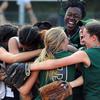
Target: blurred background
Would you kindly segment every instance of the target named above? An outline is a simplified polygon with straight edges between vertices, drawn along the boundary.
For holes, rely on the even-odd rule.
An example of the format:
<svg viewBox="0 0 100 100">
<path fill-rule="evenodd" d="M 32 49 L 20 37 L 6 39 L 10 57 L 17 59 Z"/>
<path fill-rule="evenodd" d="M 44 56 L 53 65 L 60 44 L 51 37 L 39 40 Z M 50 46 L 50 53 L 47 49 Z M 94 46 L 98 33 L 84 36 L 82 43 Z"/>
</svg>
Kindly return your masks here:
<svg viewBox="0 0 100 100">
<path fill-rule="evenodd" d="M 21 24 L 30 23 L 30 21 L 29 14 L 28 14 L 26 9 L 23 9 L 23 7 L 24 3 L 22 3 L 23 1 L 26 2 L 30 2 L 32 7 L 32 9 L 36 18 L 39 20 L 37 21 L 46 20 L 53 20 L 53 23 L 55 20 L 57 24 L 63 25 L 63 20 L 64 12 L 62 7 L 63 5 L 66 1 L 67 0 L 6 0 L 8 2 L 8 6 L 6 10 L 5 8 L 4 14 L 5 18 L 9 21 L 15 23 Z M 89 18 L 93 18 L 100 19 L 100 10 L 99 3 L 100 5 L 100 0 L 83 0 L 86 1 L 87 5 L 87 15 L 85 19 Z M 4 0 L 0 0 L 0 4 L 1 6 L 2 2 L 6 1 Z"/>
</svg>

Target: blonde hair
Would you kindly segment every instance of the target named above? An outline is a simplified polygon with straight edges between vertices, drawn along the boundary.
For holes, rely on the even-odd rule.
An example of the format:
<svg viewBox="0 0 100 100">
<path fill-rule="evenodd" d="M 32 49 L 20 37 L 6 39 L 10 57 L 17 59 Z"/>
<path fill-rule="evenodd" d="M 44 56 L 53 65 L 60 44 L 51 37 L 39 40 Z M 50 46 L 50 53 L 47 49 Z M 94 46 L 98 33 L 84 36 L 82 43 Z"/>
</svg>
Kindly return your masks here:
<svg viewBox="0 0 100 100">
<path fill-rule="evenodd" d="M 67 37 L 62 27 L 56 27 L 49 29 L 46 33 L 44 37 L 44 43 L 45 47 L 42 51 L 40 55 L 36 61 L 36 62 L 40 62 L 48 59 L 54 59 L 55 58 L 53 54 L 58 51 L 59 51 L 60 47 L 60 46 L 65 39 L 66 37 L 67 39 Z M 57 73 L 57 70 L 51 70 L 53 71 L 48 71 L 47 74 L 47 78 L 50 77 L 56 73 Z"/>
<path fill-rule="evenodd" d="M 61 44 L 65 39 L 67 37 L 62 27 L 54 27 L 56 28 L 52 28 L 46 32 L 46 34 L 44 38 L 44 42 L 47 53 L 48 52 L 55 53 L 53 52 L 59 51 L 59 48 Z"/>
</svg>

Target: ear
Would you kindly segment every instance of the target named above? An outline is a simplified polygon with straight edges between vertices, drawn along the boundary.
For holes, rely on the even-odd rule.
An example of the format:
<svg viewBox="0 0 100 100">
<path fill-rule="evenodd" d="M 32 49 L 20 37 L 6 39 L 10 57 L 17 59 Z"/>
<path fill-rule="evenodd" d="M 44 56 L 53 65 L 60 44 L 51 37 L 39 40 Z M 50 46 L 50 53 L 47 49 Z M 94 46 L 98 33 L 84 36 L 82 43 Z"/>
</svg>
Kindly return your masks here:
<svg viewBox="0 0 100 100">
<path fill-rule="evenodd" d="M 97 40 L 97 36 L 95 35 L 92 36 L 93 41 L 96 41 Z"/>
</svg>

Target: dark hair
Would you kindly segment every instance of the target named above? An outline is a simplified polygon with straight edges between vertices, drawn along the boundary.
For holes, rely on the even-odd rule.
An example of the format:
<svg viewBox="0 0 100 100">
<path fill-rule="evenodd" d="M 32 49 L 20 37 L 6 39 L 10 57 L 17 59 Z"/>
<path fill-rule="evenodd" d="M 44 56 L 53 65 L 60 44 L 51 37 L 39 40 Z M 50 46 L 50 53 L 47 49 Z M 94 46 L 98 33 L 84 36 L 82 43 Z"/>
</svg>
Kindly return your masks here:
<svg viewBox="0 0 100 100">
<path fill-rule="evenodd" d="M 3 24 L 5 25 L 1 25 L 0 28 L 0 46 L 4 47 L 7 51 L 8 49 L 8 42 L 11 37 L 16 36 L 17 36 L 18 27 L 15 26 L 10 24 Z"/>
<path fill-rule="evenodd" d="M 1 25 L 0 28 L 0 42 L 6 42 L 12 37 L 17 35 L 18 27 L 15 26 L 10 24 L 4 24 L 6 25 Z"/>
<path fill-rule="evenodd" d="M 78 7 L 82 12 L 82 20 L 86 15 L 86 5 L 85 1 L 81 0 L 82 1 L 78 0 L 69 0 L 65 3 L 64 8 L 65 13 L 66 11 L 69 7 Z"/>
<path fill-rule="evenodd" d="M 52 24 L 50 22 L 46 21 L 40 21 L 42 22 L 38 22 L 32 26 L 37 26 L 38 27 L 40 31 L 44 29 L 48 29 L 47 30 L 51 28 L 52 26 Z"/>
<path fill-rule="evenodd" d="M 100 21 L 94 21 L 87 23 L 85 26 L 88 32 L 92 37 L 93 34 L 94 36 L 95 34 L 100 42 Z"/>
<path fill-rule="evenodd" d="M 38 27 L 35 26 L 33 27 L 29 25 L 25 25 L 27 26 L 23 26 L 19 31 L 19 40 L 21 44 L 32 48 L 33 49 L 37 49 L 40 47 L 38 47 L 40 43 L 41 46 L 43 42 L 38 32 L 39 28 L 38 30 Z"/>
</svg>

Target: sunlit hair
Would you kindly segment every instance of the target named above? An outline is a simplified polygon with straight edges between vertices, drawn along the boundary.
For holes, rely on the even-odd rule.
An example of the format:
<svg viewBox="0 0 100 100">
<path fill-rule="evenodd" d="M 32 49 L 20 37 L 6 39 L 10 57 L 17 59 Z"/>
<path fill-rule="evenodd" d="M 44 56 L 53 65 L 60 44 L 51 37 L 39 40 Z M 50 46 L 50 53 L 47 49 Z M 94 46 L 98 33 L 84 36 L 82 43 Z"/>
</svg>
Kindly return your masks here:
<svg viewBox="0 0 100 100">
<path fill-rule="evenodd" d="M 66 37 L 67 39 L 67 37 L 62 27 L 54 27 L 56 28 L 52 28 L 46 32 L 46 34 L 44 38 L 45 50 L 46 48 L 47 53 L 52 53 L 52 54 L 56 52 L 57 51 L 59 51 L 59 48 L 61 44 L 65 39 Z"/>
<path fill-rule="evenodd" d="M 38 62 L 43 61 L 49 59 L 54 59 L 55 57 L 54 58 L 54 53 L 60 50 L 60 47 L 63 42 L 65 39 L 66 37 L 67 39 L 67 37 L 62 27 L 54 27 L 56 28 L 52 28 L 47 31 L 44 38 L 44 43 L 45 47 L 42 51 L 39 57 L 35 62 Z M 48 71 L 47 76 L 47 78 L 52 76 L 53 75 L 58 71 L 56 70 L 51 70 L 53 71 Z"/>
</svg>

